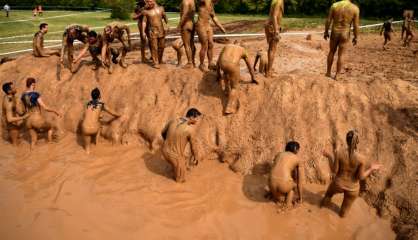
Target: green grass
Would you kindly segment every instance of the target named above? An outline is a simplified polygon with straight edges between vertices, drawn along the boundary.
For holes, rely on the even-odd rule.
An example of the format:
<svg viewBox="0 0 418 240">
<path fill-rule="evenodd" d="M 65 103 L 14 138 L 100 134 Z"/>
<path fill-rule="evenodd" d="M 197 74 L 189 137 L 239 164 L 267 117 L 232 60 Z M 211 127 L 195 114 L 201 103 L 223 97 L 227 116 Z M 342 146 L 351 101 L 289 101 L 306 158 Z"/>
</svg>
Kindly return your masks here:
<svg viewBox="0 0 418 240">
<path fill-rule="evenodd" d="M 63 32 L 66 26 L 73 23 L 84 24 L 94 27 L 100 27 L 96 30 L 101 31 L 103 26 L 115 20 L 110 18 L 110 12 L 57 11 L 46 11 L 41 18 L 38 17 L 34 18 L 31 11 L 26 10 L 18 11 L 16 10 L 11 12 L 11 16 L 6 18 L 4 12 L 0 13 L 0 54 L 7 52 L 31 48 L 31 43 L 5 44 L 1 44 L 3 42 L 26 41 L 31 41 L 33 35 L 38 29 L 40 23 L 45 22 L 49 24 L 49 33 L 46 35 L 45 40 L 60 40 Z M 324 22 L 324 18 L 318 17 L 307 17 L 295 18 L 283 18 L 283 28 L 287 30 L 314 29 L 323 29 Z M 260 20 L 264 20 L 268 17 L 264 15 L 242 15 L 218 14 L 218 17 L 222 23 L 228 23 L 243 20 L 255 21 Z M 263 30 L 264 23 L 261 23 L 244 30 L 247 32 L 258 32 Z M 137 26 L 133 20 L 120 21 L 131 25 L 131 32 L 137 32 Z M 382 21 L 376 20 L 362 20 L 361 25 L 377 23 Z M 169 22 L 169 27 L 176 27 L 178 23 L 178 19 L 171 19 Z M 179 13 L 168 13 L 168 18 L 179 18 Z M 19 36 L 22 35 L 28 35 L 24 37 L 5 39 L 2 38 L 13 36 Z M 58 44 L 60 43 L 45 43 L 46 46 Z M 28 21 L 13 22 L 22 19 Z M 56 16 L 71 15 L 69 16 L 58 17 Z"/>
</svg>

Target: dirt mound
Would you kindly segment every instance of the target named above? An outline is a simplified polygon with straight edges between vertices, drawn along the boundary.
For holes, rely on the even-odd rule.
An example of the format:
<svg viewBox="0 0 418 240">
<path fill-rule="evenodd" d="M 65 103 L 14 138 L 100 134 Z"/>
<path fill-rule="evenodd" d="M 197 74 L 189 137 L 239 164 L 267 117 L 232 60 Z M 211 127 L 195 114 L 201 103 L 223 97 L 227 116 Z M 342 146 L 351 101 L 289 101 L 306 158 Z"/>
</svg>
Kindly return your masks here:
<svg viewBox="0 0 418 240">
<path fill-rule="evenodd" d="M 171 231 L 167 236 L 197 237 L 192 228 L 180 227 L 177 223 L 168 221 L 176 217 L 198 223 L 191 225 L 209 232 L 203 238 L 213 239 L 228 236 L 238 239 L 248 233 L 246 239 L 261 239 L 251 229 L 217 228 L 228 222 L 252 215 L 265 219 L 254 226 L 271 239 L 276 232 L 268 228 L 270 219 L 263 218 L 263 211 L 241 213 L 234 204 L 225 208 L 229 214 L 210 216 L 217 202 L 229 197 L 244 208 L 252 205 L 227 193 L 228 185 L 220 184 L 211 189 L 209 180 L 218 179 L 236 187 L 241 179 L 248 184 L 242 191 L 252 200 L 262 199 L 262 188 L 253 189 L 255 185 L 264 183 L 264 173 L 253 172 L 253 167 L 269 163 L 290 139 L 301 142 L 301 156 L 305 161 L 307 180 L 312 183 L 323 183 L 329 181 L 330 173 L 327 161 L 321 154 L 322 149 L 331 149 L 333 141 L 342 145 L 347 130 L 356 129 L 360 134 L 360 150 L 370 161 L 380 161 L 386 168 L 362 184 L 363 194 L 368 203 L 376 207 L 381 215 L 393 217 L 395 229 L 403 237 L 417 237 L 417 197 L 418 81 L 418 61 L 411 51 L 394 45 L 387 51 L 381 51 L 380 39 L 373 34 L 362 38 L 359 46 L 348 53 L 345 72 L 338 82 L 324 77 L 327 43 L 315 38 L 309 41 L 302 38 L 284 38 L 279 47 L 279 56 L 275 67 L 278 77 L 267 79 L 259 75 L 260 85 L 248 84 L 249 77 L 243 64 L 239 112 L 231 116 L 222 116 L 226 99 L 212 72 L 204 73 L 198 71 L 175 68 L 175 53 L 168 49 L 167 64 L 159 70 L 138 63 L 138 53 L 129 53 L 127 59 L 131 65 L 126 69 L 117 67 L 111 76 L 103 68 L 96 72 L 90 70 L 88 59 L 82 63 L 78 72 L 72 76 L 67 69 L 60 68 L 55 57 L 39 59 L 26 55 L 0 66 L 0 82 L 15 81 L 20 91 L 24 89 L 24 78 L 35 77 L 38 81 L 37 88 L 47 103 L 64 113 L 64 117 L 57 120 L 61 140 L 57 144 L 45 146 L 42 142 L 37 150 L 29 155 L 27 143 L 22 144 L 15 155 L 9 146 L 1 144 L 0 148 L 13 156 L 4 155 L 2 176 L 6 180 L 0 185 L 2 189 L 9 189 L 8 184 L 22 184 L 25 195 L 36 196 L 31 200 L 41 199 L 43 194 L 48 198 L 67 181 L 71 181 L 70 188 L 77 192 L 75 202 L 87 201 L 92 213 L 105 218 L 118 214 L 115 209 L 108 215 L 99 212 L 104 210 L 87 200 L 94 194 L 104 194 L 105 205 L 127 200 L 122 195 L 138 197 L 138 192 L 146 192 L 154 197 L 139 197 L 138 202 L 116 207 L 120 211 L 139 211 L 132 217 L 123 216 L 120 220 L 128 232 L 138 226 L 127 221 L 144 222 L 151 239 L 158 238 L 157 226 L 145 222 L 161 220 L 164 227 L 181 229 Z M 189 175 L 189 185 L 180 186 L 165 178 L 163 191 L 158 186 L 162 180 L 137 166 L 139 158 L 154 175 L 167 175 L 169 167 L 158 153 L 160 132 L 167 120 L 184 115 L 188 107 L 198 107 L 206 116 L 207 129 L 212 129 L 216 124 L 226 133 L 226 160 L 234 171 L 242 173 L 245 177 L 230 177 L 214 163 L 206 163 L 209 170 L 202 170 L 206 165 L 200 166 Z M 104 102 L 125 116 L 105 126 L 103 136 L 112 141 L 129 145 L 110 148 L 109 142 L 93 151 L 94 161 L 85 156 L 75 137 L 85 104 L 94 86 L 101 89 Z M 302 208 L 289 213 L 302 227 L 306 220 L 297 221 L 299 215 L 316 222 L 328 219 L 330 225 L 344 221 L 351 224 L 359 219 L 366 219 L 361 224 L 382 227 L 376 221 L 361 215 L 361 209 L 366 209 L 359 200 L 354 220 L 342 220 L 320 213 L 312 218 L 306 216 L 320 209 Z M 328 235 L 314 235 L 319 238 L 366 239 L 367 234 L 356 227 L 338 229 Z M 267 47 L 262 40 L 247 43 L 250 54 Z M 215 141 L 211 131 L 202 132 L 201 150 L 206 151 L 207 142 Z M 159 212 L 153 220 L 154 211 L 138 208 L 142 204 L 151 207 L 162 207 L 173 214 Z M 183 213 L 177 209 L 188 209 L 189 204 L 201 206 L 200 202 L 208 203 L 208 208 L 197 208 Z M 317 187 L 310 198 L 315 203 L 325 187 Z M 83 181 L 94 182 L 95 189 L 76 188 Z M 69 216 L 73 214 L 52 206 L 48 214 L 54 212 Z M 45 213 L 33 211 L 35 221 Z M 202 211 L 209 213 L 206 220 L 202 218 Z M 192 183 L 195 178 L 207 185 Z M 217 45 L 215 56 L 219 53 L 222 45 Z M 197 192 L 190 189 L 206 186 Z M 165 195 L 178 194 L 171 199 Z M 305 231 L 301 237 L 311 236 Z M 51 151 L 50 156 L 41 151 Z M 312 229 L 320 228 L 313 223 Z M 26 163 L 34 169 L 25 168 Z M 90 229 L 81 229 L 87 234 Z M 75 199 L 68 198 L 66 204 Z M 340 235 L 346 230 L 348 235 Z M 252 221 L 243 222 L 252 225 Z"/>
</svg>

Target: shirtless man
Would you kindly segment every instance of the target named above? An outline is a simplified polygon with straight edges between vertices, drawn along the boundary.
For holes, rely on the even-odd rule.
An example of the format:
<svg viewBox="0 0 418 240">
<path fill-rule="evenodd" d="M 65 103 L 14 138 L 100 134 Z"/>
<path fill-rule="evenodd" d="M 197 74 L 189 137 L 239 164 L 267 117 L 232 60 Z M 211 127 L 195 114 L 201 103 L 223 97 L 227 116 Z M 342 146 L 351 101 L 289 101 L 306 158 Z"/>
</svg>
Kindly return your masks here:
<svg viewBox="0 0 418 240">
<path fill-rule="evenodd" d="M 201 117 L 201 113 L 197 109 L 193 108 L 187 111 L 186 116 L 187 117 L 169 121 L 163 129 L 161 134 L 164 140 L 162 151 L 163 155 L 168 162 L 173 166 L 175 173 L 175 178 L 176 182 L 185 182 L 185 175 L 187 164 L 185 153 L 184 153 L 187 143 L 190 143 L 192 152 L 195 160 L 195 165 L 202 159 L 199 153 L 196 135 L 196 131 L 197 125 Z"/>
<path fill-rule="evenodd" d="M 83 26 L 73 24 L 75 25 L 69 25 L 66 29 L 63 35 L 61 54 L 61 64 L 65 63 L 64 62 L 64 53 L 66 49 L 67 51 L 70 70 L 74 74 L 75 70 L 73 66 L 73 45 L 75 40 L 78 40 L 85 44 L 87 43 L 87 35 L 89 31 L 90 31 L 88 26 Z"/>
<path fill-rule="evenodd" d="M 222 75 L 221 71 L 223 71 L 225 80 L 226 91 L 228 92 L 228 101 L 225 109 L 223 114 L 231 114 L 235 112 L 238 104 L 238 94 L 240 78 L 240 61 L 242 58 L 245 62 L 251 76 L 252 83 L 258 84 L 255 78 L 254 72 L 249 59 L 246 49 L 240 46 L 238 41 L 235 41 L 234 44 L 229 44 L 224 47 L 220 53 L 216 68 L 217 70 L 217 79 L 220 80 L 222 79 Z"/>
<path fill-rule="evenodd" d="M 144 16 L 140 14 L 143 10 L 145 10 L 146 5 L 145 0 L 141 0 L 137 1 L 137 7 L 135 8 L 133 20 L 137 20 L 137 24 L 140 35 L 141 44 L 140 48 L 141 52 L 141 62 L 145 63 L 147 61 L 146 58 L 145 51 L 147 40 L 148 39 L 150 39 L 148 34 L 148 30 L 146 30 L 146 26 L 147 26 L 146 22 L 144 20 Z"/>
<path fill-rule="evenodd" d="M 278 43 L 279 43 L 280 37 L 279 35 L 281 26 L 281 21 L 283 16 L 284 10 L 284 0 L 273 0 L 270 9 L 269 18 L 265 25 L 265 29 L 266 39 L 269 46 L 268 51 L 268 64 L 266 72 L 266 77 L 272 77 L 273 65 L 274 61 Z"/>
<path fill-rule="evenodd" d="M 200 64 L 199 69 L 206 72 L 206 67 L 204 63 L 205 58 L 206 54 L 208 58 L 208 63 L 209 69 L 214 69 L 217 67 L 212 63 L 213 57 L 213 49 L 214 45 L 213 36 L 213 29 L 210 23 L 210 18 L 219 29 L 224 33 L 226 33 L 226 31 L 217 18 L 214 10 L 213 6 L 218 0 L 199 0 L 198 7 L 198 19 L 196 23 L 196 28 L 201 46 L 200 53 L 199 52 Z"/>
<path fill-rule="evenodd" d="M 178 59 L 177 67 L 181 66 L 181 61 L 183 53 L 183 46 L 184 46 L 183 42 L 181 38 L 177 39 L 172 43 L 172 48 L 176 51 L 177 55 L 177 61 Z"/>
<path fill-rule="evenodd" d="M 44 49 L 44 35 L 47 34 L 48 30 L 48 24 L 46 23 L 41 23 L 39 27 L 40 30 L 34 35 L 33 42 L 33 53 L 35 57 L 47 57 L 52 55 L 56 55 L 58 56 L 60 55 L 59 51 L 50 50 L 52 51 L 50 51 L 46 49 Z"/>
<path fill-rule="evenodd" d="M 350 29 L 353 24 L 354 30 L 354 37 L 352 41 L 354 47 L 357 43 L 357 40 L 359 32 L 359 8 L 355 5 L 349 0 L 342 0 L 337 2 L 332 5 L 326 22 L 324 35 L 324 39 L 327 40 L 329 37 L 329 29 L 332 22 L 332 28 L 330 42 L 330 49 L 327 61 L 327 71 L 326 76 L 331 78 L 331 71 L 334 59 L 334 56 L 338 48 L 337 71 L 335 77 L 336 81 L 339 73 L 340 75 L 343 65 L 343 56 L 347 46 L 350 36 Z"/>
<path fill-rule="evenodd" d="M 270 174 L 269 181 L 269 187 L 272 194 L 273 199 L 278 202 L 282 196 L 286 196 L 286 203 L 287 207 L 291 207 L 294 195 L 294 190 L 297 189 L 299 197 L 299 202 L 302 203 L 303 182 L 304 174 L 304 169 L 302 160 L 297 156 L 300 146 L 298 142 L 291 141 L 287 143 L 285 151 L 276 156 L 274 160 L 273 166 Z M 293 175 L 295 179 L 292 177 Z"/>
<path fill-rule="evenodd" d="M 152 59 L 153 63 L 153 67 L 159 68 L 159 64 L 163 64 L 163 57 L 165 45 L 165 31 L 163 19 L 167 25 L 168 20 L 163 7 L 156 4 L 155 0 L 146 0 L 146 5 L 145 9 L 140 12 L 137 16 L 138 20 L 142 16 L 144 16 L 147 22 L 146 30 L 148 33 Z"/>
<path fill-rule="evenodd" d="M 405 22 L 405 27 L 406 35 L 404 41 L 404 47 L 409 47 L 410 43 L 413 39 L 414 37 L 415 19 L 411 17 L 412 18 L 407 19 L 406 24 Z"/>
<path fill-rule="evenodd" d="M 345 217 L 357 197 L 358 197 L 360 189 L 360 180 L 364 180 L 374 171 L 380 169 L 381 165 L 372 163 L 370 167 L 366 169 L 366 162 L 363 156 L 357 153 L 357 146 L 359 142 L 357 131 L 349 131 L 346 136 L 347 149 L 345 150 L 336 149 L 333 155 L 325 151 L 322 154 L 330 160 L 332 170 L 336 175 L 334 179 L 329 186 L 327 191 L 321 203 L 321 207 L 330 202 L 334 194 L 340 193 L 344 193 L 344 199 L 339 213 L 340 217 Z"/>
<path fill-rule="evenodd" d="M 259 62 L 259 66 L 258 71 L 259 73 L 267 75 L 268 59 L 268 54 L 266 53 L 261 50 L 257 52 L 253 68 L 254 68 L 254 71 L 256 71 L 256 67 L 258 62 Z"/>
<path fill-rule="evenodd" d="M 195 67 L 195 58 L 196 48 L 194 42 L 194 37 L 195 29 L 194 22 L 195 8 L 195 4 L 194 0 L 182 0 L 180 8 L 180 20 L 178 28 L 179 28 L 184 45 L 185 50 L 188 62 L 185 68 Z"/>
<path fill-rule="evenodd" d="M 61 115 L 57 111 L 48 107 L 43 101 L 41 97 L 40 93 L 35 91 L 36 80 L 33 78 L 28 78 L 26 81 L 27 90 L 23 93 L 21 99 L 25 107 L 27 113 L 30 113 L 30 115 L 26 121 L 26 126 L 29 131 L 31 138 L 31 146 L 30 144 L 31 150 L 35 146 L 38 138 L 37 133 L 43 131 L 47 131 L 47 138 L 48 142 L 52 142 L 52 125 L 48 122 L 45 119 L 42 115 L 42 110 L 56 114 L 59 118 Z"/>
<path fill-rule="evenodd" d="M 394 31 L 392 27 L 393 18 L 388 19 L 390 20 L 384 22 L 381 29 L 380 35 L 382 35 L 384 31 L 384 40 L 385 40 L 383 45 L 383 49 L 385 50 L 385 46 L 390 40 L 391 42 L 391 35 Z"/>
<path fill-rule="evenodd" d="M 117 38 L 122 44 L 122 48 L 118 51 L 122 52 L 122 55 L 119 64 L 124 68 L 128 67 L 127 66 L 125 59 L 127 52 L 131 49 L 131 45 L 130 30 L 128 26 L 124 24 L 116 23 L 118 22 L 114 22 L 109 24 L 104 28 L 103 37 L 102 59 L 110 60 L 111 51 L 110 44 Z M 110 65 L 109 69 L 111 69 L 111 64 L 109 60 L 109 65 Z"/>
<path fill-rule="evenodd" d="M 20 100 L 17 100 L 15 96 L 16 92 L 17 92 L 12 82 L 8 82 L 3 84 L 2 88 L 5 94 L 6 94 L 3 99 L 2 110 L 2 117 L 5 127 L 8 132 L 11 142 L 13 145 L 17 146 L 18 142 L 19 132 L 23 124 L 23 120 L 30 116 L 27 114 L 23 116 L 23 109 L 21 108 L 21 104 L 18 104 Z"/>
<path fill-rule="evenodd" d="M 92 137 L 94 137 L 97 146 L 99 140 L 101 127 L 100 122 L 100 116 L 103 110 L 104 111 L 117 118 L 121 117 L 121 115 L 117 113 L 106 107 L 104 103 L 100 101 L 101 97 L 100 89 L 94 88 L 91 93 L 92 100 L 88 102 L 86 108 L 81 126 L 85 147 L 87 154 L 90 154 L 90 148 Z"/>
<path fill-rule="evenodd" d="M 406 26 L 407 20 L 413 17 L 413 15 L 414 11 L 412 10 L 404 10 L 403 17 L 404 17 L 403 22 L 401 36 L 401 40 L 403 40 L 404 35 L 406 31 Z"/>
</svg>

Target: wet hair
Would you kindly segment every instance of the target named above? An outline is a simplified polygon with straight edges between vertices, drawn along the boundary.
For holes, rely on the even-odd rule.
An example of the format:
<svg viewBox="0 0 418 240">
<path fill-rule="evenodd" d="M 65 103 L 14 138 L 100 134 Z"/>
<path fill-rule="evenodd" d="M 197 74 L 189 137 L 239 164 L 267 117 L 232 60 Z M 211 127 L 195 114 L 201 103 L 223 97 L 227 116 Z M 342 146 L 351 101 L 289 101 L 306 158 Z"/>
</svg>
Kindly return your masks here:
<svg viewBox="0 0 418 240">
<path fill-rule="evenodd" d="M 298 152 L 300 148 L 300 144 L 298 142 L 294 141 L 291 141 L 287 143 L 285 149 L 286 152 L 291 152 L 295 154 L 297 154 L 297 152 Z"/>
<path fill-rule="evenodd" d="M 14 84 L 11 82 L 7 82 L 2 85 L 2 89 L 4 92 L 4 93 L 8 94 L 9 91 L 11 91 L 11 86 Z"/>
<path fill-rule="evenodd" d="M 348 132 L 346 136 L 346 140 L 348 148 L 348 151 L 350 163 L 353 163 L 354 157 L 353 159 L 354 152 L 357 148 L 357 144 L 359 143 L 359 140 L 357 132 L 354 130 L 352 130 Z"/>
<path fill-rule="evenodd" d="M 140 8 L 146 7 L 144 6 L 146 5 L 145 0 L 137 0 L 137 6 Z"/>
<path fill-rule="evenodd" d="M 49 25 L 46 23 L 41 23 L 39 26 L 40 31 L 41 30 L 47 26 Z"/>
<path fill-rule="evenodd" d="M 91 95 L 92 99 L 94 100 L 98 100 L 100 98 L 101 94 L 99 89 L 97 88 L 96 88 L 92 90 Z"/>
<path fill-rule="evenodd" d="M 97 33 L 94 31 L 89 31 L 88 34 L 89 39 L 91 37 L 97 38 Z"/>
<path fill-rule="evenodd" d="M 196 108 L 192 108 L 188 110 L 186 114 L 186 118 L 195 118 L 202 115 L 201 114 Z"/>
<path fill-rule="evenodd" d="M 31 87 L 32 84 L 36 83 L 36 80 L 33 78 L 27 78 L 26 82 L 26 86 L 27 88 Z"/>
</svg>

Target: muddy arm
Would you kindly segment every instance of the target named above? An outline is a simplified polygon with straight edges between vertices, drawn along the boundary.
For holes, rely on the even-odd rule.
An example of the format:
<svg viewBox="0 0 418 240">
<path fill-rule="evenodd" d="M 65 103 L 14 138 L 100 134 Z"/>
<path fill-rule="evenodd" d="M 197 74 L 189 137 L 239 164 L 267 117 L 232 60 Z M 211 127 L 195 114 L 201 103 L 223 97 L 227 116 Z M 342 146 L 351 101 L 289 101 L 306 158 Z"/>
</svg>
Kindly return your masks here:
<svg viewBox="0 0 418 240">
<path fill-rule="evenodd" d="M 8 123 L 10 123 L 20 121 L 25 119 L 30 116 L 28 115 L 30 114 L 27 114 L 21 117 L 14 117 L 13 115 L 13 111 L 12 104 L 6 104 L 6 109 L 5 107 L 6 115 L 6 119 Z"/>
<path fill-rule="evenodd" d="M 65 62 L 64 61 L 64 51 L 67 46 L 67 35 L 65 35 L 63 36 L 62 45 L 60 59 L 61 63 Z"/>
<path fill-rule="evenodd" d="M 196 162 L 196 166 L 202 159 L 201 158 L 199 147 L 199 145 L 197 139 L 194 135 L 195 134 L 193 134 L 189 136 L 189 140 L 192 152 Z"/>
<path fill-rule="evenodd" d="M 254 63 L 253 70 L 256 71 L 256 67 L 259 60 L 261 56 L 261 54 L 257 53 Z"/>
<path fill-rule="evenodd" d="M 75 63 L 79 62 L 81 58 L 85 55 L 88 50 L 89 46 L 89 43 L 86 43 L 84 47 L 79 54 L 73 61 L 73 63 Z"/>
<path fill-rule="evenodd" d="M 161 7 L 162 15 L 162 17 L 166 24 L 168 24 L 168 19 L 166 14 L 165 11 L 164 7 Z"/>
<path fill-rule="evenodd" d="M 359 16 L 360 13 L 359 10 L 357 10 L 354 17 L 353 24 L 354 25 L 353 28 L 354 28 L 353 31 L 354 34 L 353 45 L 356 45 L 357 44 L 357 40 L 359 33 L 359 25 L 360 21 Z"/>
<path fill-rule="evenodd" d="M 38 98 L 37 103 L 38 101 L 38 103 L 45 111 L 53 113 L 57 115 L 58 116 L 60 116 L 60 113 L 59 113 L 55 110 L 51 108 L 50 108 L 43 102 L 42 98 Z"/>
<path fill-rule="evenodd" d="M 106 105 L 104 105 L 103 108 L 103 110 L 110 114 L 111 115 L 117 118 L 121 117 L 121 114 L 119 114 L 112 110 L 106 107 Z"/>
<path fill-rule="evenodd" d="M 332 6 L 329 12 L 328 17 L 327 17 L 325 25 L 324 38 L 326 41 L 329 37 L 329 31 L 331 24 L 333 20 L 331 19 L 333 19 L 334 9 Z"/>
<path fill-rule="evenodd" d="M 245 50 L 243 57 L 243 58 L 245 61 L 248 69 L 251 76 L 252 83 L 258 84 L 257 80 L 256 80 L 253 68 L 252 69 L 251 64 L 247 54 Z"/>
<path fill-rule="evenodd" d="M 210 15 L 213 21 L 218 28 L 220 28 L 223 33 L 226 33 L 226 30 L 225 29 L 219 21 L 215 14 L 213 7 L 214 6 L 210 6 L 211 10 L 210 11 Z"/>
<path fill-rule="evenodd" d="M 302 163 L 299 163 L 297 169 L 297 187 L 299 198 L 299 202 L 302 203 L 303 199 L 303 194 L 304 176 L 304 168 Z"/>
<path fill-rule="evenodd" d="M 384 24 L 383 24 L 380 31 L 380 35 L 382 35 L 384 30 Z"/>
</svg>

